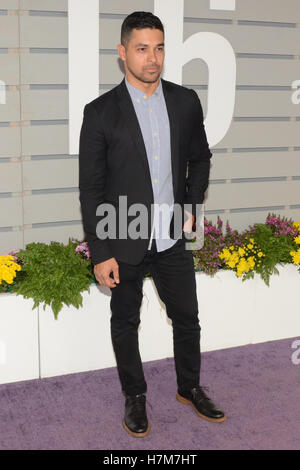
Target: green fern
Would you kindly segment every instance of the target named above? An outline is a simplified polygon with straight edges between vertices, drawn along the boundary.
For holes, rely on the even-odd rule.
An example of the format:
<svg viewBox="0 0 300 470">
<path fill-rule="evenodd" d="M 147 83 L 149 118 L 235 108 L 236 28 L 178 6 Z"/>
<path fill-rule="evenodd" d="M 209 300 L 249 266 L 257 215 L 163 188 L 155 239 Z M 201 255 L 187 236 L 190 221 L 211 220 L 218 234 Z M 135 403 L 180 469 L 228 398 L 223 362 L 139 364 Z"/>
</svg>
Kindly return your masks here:
<svg viewBox="0 0 300 470">
<path fill-rule="evenodd" d="M 286 263 L 291 263 L 290 251 L 294 249 L 294 244 L 290 237 L 283 234 L 281 235 L 274 236 L 271 226 L 260 223 L 254 224 L 255 230 L 254 238 L 261 250 L 265 255 L 260 266 L 256 268 L 256 272 L 260 275 L 263 281 L 269 286 L 270 277 L 273 273 L 278 276 L 279 272 L 276 266 L 278 264 L 282 265 Z"/>
<path fill-rule="evenodd" d="M 89 289 L 91 281 L 91 274 L 90 261 L 83 258 L 80 254 L 74 251 L 79 242 L 73 241 L 69 238 L 68 245 L 53 241 L 49 244 L 39 243 L 31 243 L 27 245 L 25 249 L 18 252 L 18 262 L 22 265 L 22 269 L 10 291 L 27 298 L 31 298 L 34 302 L 33 309 L 44 303 L 43 307 L 45 311 L 46 304 L 50 306 L 56 320 L 64 304 L 68 306 L 72 305 L 78 308 L 82 306 L 82 297 L 81 292 Z"/>
</svg>

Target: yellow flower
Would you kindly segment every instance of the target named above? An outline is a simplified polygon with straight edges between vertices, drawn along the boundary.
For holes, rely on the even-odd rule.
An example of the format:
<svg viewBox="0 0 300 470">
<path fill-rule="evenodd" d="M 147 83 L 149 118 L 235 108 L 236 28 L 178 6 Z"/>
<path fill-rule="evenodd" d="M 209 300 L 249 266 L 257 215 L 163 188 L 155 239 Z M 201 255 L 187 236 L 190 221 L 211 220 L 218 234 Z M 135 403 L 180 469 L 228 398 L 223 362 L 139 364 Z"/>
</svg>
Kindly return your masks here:
<svg viewBox="0 0 300 470">
<path fill-rule="evenodd" d="M 226 260 L 227 263 L 230 267 L 233 264 L 235 264 L 239 261 L 239 257 L 237 252 L 235 250 Z M 229 264 L 230 262 L 231 264 Z"/>
<path fill-rule="evenodd" d="M 244 272 L 248 272 L 250 268 L 248 262 L 244 259 L 246 258 L 241 258 L 239 263 L 237 267 L 237 276 L 241 276 Z"/>
<path fill-rule="evenodd" d="M 253 247 L 253 243 L 252 245 L 251 243 L 246 246 L 250 249 L 254 248 Z"/>
<path fill-rule="evenodd" d="M 219 255 L 219 256 L 221 259 L 225 259 L 226 262 L 229 258 L 230 260 L 231 255 L 230 251 L 227 248 L 223 248 L 222 252 Z"/>
<path fill-rule="evenodd" d="M 238 250 L 239 255 L 242 256 L 245 254 L 245 250 L 243 248 L 239 247 Z"/>
<path fill-rule="evenodd" d="M 0 255 L 0 264 L 4 264 L 9 261 L 14 261 L 14 257 L 10 255 Z"/>
<path fill-rule="evenodd" d="M 260 258 L 264 255 L 262 251 L 259 251 L 258 253 L 258 257 L 260 257 Z"/>
<path fill-rule="evenodd" d="M 300 236 L 298 236 L 293 240 L 297 243 L 295 244 L 300 244 Z"/>
<path fill-rule="evenodd" d="M 9 284 L 12 284 L 14 279 L 16 275 L 16 271 L 20 271 L 21 270 L 21 266 L 14 262 L 14 257 L 10 255 L 0 255 L 0 285 L 2 284 L 2 280 Z"/>
<path fill-rule="evenodd" d="M 227 263 L 229 267 L 234 268 L 236 264 L 236 261 L 232 260 Z"/>
<path fill-rule="evenodd" d="M 293 263 L 298 265 L 299 263 L 300 265 L 300 248 L 296 251 L 298 252 L 292 251 L 290 252 L 290 256 L 291 255 L 293 259 Z"/>
<path fill-rule="evenodd" d="M 296 222 L 294 222 L 293 225 L 293 227 L 299 230 L 300 232 L 300 221 Z"/>
<path fill-rule="evenodd" d="M 250 242 L 253 243 L 254 243 L 254 239 L 252 238 L 250 238 Z"/>
<path fill-rule="evenodd" d="M 234 250 L 234 246 L 233 245 L 229 247 L 231 249 L 229 250 Z"/>
</svg>

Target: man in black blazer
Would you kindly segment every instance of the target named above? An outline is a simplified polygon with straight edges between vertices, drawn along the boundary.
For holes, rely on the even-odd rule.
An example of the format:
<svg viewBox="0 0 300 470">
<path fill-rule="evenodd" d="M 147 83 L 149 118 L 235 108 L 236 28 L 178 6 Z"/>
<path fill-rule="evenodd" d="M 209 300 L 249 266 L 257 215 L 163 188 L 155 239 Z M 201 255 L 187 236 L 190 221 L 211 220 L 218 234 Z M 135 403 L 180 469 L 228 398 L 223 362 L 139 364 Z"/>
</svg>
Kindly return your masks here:
<svg viewBox="0 0 300 470">
<path fill-rule="evenodd" d="M 127 432 L 134 437 L 145 437 L 150 429 L 146 411 L 146 394 L 147 388 L 138 347 L 138 330 L 142 297 L 142 285 L 145 274 L 150 271 L 161 300 L 165 303 L 167 314 L 172 319 L 175 364 L 178 388 L 176 396 L 180 402 L 191 405 L 199 416 L 214 422 L 223 422 L 227 416 L 211 401 L 200 384 L 200 330 L 194 266 L 192 251 L 185 248 L 186 234 L 195 226 L 198 206 L 202 204 L 208 183 L 211 156 L 204 128 L 202 106 L 195 91 L 160 78 L 164 60 L 164 28 L 159 18 L 148 12 L 135 12 L 125 18 L 121 31 L 121 43 L 118 47 L 118 53 L 125 66 L 125 77 L 119 85 L 85 105 L 80 138 L 79 165 L 79 185 L 83 224 L 91 254 L 96 280 L 111 289 L 111 334 L 122 390 L 126 398 L 123 425 Z M 141 219 L 140 237 L 133 236 L 129 229 L 136 218 L 135 204 L 140 204 L 145 210 Z M 171 210 L 168 216 L 159 217 L 157 208 L 166 203 Z M 179 226 L 175 211 L 175 206 L 182 208 Z M 167 228 L 168 236 L 162 231 Z"/>
</svg>

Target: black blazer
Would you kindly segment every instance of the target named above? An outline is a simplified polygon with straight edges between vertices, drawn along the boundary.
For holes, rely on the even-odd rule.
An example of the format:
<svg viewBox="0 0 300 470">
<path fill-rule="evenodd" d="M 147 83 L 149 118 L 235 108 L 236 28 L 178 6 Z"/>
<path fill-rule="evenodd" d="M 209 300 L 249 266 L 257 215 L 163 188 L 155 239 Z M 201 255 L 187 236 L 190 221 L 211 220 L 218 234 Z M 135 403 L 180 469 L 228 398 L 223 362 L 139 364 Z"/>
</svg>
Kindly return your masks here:
<svg viewBox="0 0 300 470">
<path fill-rule="evenodd" d="M 141 261 L 147 250 L 151 233 L 151 205 L 154 201 L 151 179 L 146 150 L 137 117 L 124 78 L 119 85 L 85 105 L 83 121 L 80 134 L 79 157 L 79 197 L 81 205 L 84 230 L 91 254 L 91 258 L 94 265 L 112 257 L 134 265 Z M 162 86 L 169 118 L 171 143 L 171 158 L 174 198 L 174 202 L 182 205 L 188 203 L 193 204 L 193 214 L 196 215 L 196 204 L 203 203 L 205 190 L 208 186 L 211 152 L 209 148 L 204 127 L 202 106 L 196 92 L 161 78 Z M 133 203 L 143 203 L 148 209 L 148 238 L 128 239 L 118 238 L 118 217 L 120 208 L 118 202 L 121 195 L 126 195 L 128 208 Z M 96 216 L 96 208 L 103 202 L 111 202 L 117 210 L 117 238 L 99 239 L 96 233 L 96 226 L 103 216 Z M 174 233 L 174 215 L 170 225 L 169 234 L 172 239 L 179 239 L 180 233 Z M 140 214 L 128 217 L 128 224 Z M 182 227 L 186 218 L 183 211 Z"/>
</svg>

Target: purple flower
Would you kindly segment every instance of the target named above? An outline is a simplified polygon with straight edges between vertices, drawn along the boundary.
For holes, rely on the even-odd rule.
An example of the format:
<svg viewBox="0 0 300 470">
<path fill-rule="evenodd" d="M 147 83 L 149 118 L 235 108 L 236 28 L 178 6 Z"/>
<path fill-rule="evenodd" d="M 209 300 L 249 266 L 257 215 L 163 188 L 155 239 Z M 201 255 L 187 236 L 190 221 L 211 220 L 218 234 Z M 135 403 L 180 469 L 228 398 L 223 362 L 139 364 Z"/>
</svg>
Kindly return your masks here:
<svg viewBox="0 0 300 470">
<path fill-rule="evenodd" d="M 292 219 L 288 220 L 284 217 L 277 216 L 277 218 L 273 213 L 272 215 L 268 214 L 265 224 L 271 227 L 272 227 L 273 232 L 274 236 L 286 235 L 295 238 L 296 235 L 297 237 L 297 230 L 293 227 L 293 223 Z"/>
<path fill-rule="evenodd" d="M 18 263 L 18 258 L 15 256 L 13 255 L 19 252 L 21 250 L 19 249 L 13 249 L 15 250 L 11 250 L 8 254 L 8 255 L 13 256 L 15 264 L 16 263 Z"/>
<path fill-rule="evenodd" d="M 91 257 L 90 251 L 88 245 L 89 244 L 85 241 L 86 242 L 81 242 L 75 249 L 76 252 L 79 253 L 83 254 L 87 259 L 90 259 Z"/>
</svg>

